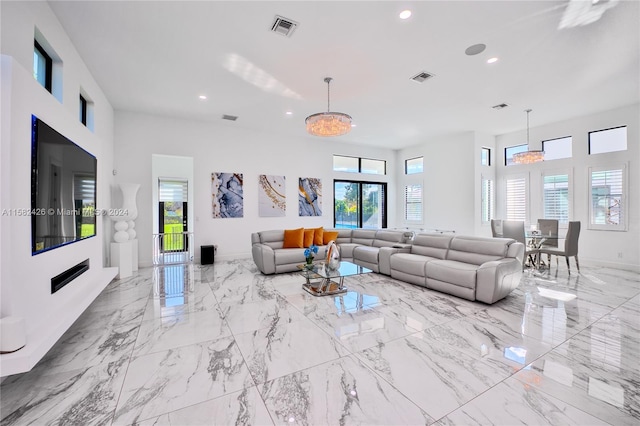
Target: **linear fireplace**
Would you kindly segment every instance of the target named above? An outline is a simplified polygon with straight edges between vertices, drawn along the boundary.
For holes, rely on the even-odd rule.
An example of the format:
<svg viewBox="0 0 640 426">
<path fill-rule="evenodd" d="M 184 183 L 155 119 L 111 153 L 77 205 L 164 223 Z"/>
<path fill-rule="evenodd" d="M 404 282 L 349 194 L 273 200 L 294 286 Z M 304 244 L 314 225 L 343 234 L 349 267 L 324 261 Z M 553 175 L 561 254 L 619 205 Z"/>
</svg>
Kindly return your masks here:
<svg viewBox="0 0 640 426">
<path fill-rule="evenodd" d="M 55 277 L 51 278 L 51 292 L 52 294 L 56 292 L 76 278 L 88 270 L 90 266 L 90 259 L 87 259 L 70 268 Z"/>
</svg>

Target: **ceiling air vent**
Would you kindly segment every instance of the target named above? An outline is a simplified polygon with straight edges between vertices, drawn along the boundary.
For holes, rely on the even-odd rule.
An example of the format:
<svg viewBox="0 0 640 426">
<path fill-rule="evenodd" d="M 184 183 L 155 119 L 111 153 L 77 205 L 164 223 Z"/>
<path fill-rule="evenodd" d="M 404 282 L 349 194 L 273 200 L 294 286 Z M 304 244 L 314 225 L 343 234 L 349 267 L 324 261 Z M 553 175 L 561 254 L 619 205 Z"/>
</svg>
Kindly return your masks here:
<svg viewBox="0 0 640 426">
<path fill-rule="evenodd" d="M 505 108 L 509 106 L 509 105 L 505 103 L 502 103 L 491 107 L 495 110 L 500 110 Z"/>
<path fill-rule="evenodd" d="M 423 71 L 412 77 L 410 78 L 413 80 L 417 82 L 422 83 L 428 79 L 433 77 L 436 75 L 426 72 Z"/>
<path fill-rule="evenodd" d="M 290 37 L 298 25 L 295 21 L 288 19 L 278 15 L 276 15 L 273 23 L 271 29 L 274 32 L 285 36 Z"/>
<path fill-rule="evenodd" d="M 224 114 L 222 117 L 222 119 L 232 121 L 236 121 L 238 118 L 238 116 L 228 115 Z"/>
</svg>

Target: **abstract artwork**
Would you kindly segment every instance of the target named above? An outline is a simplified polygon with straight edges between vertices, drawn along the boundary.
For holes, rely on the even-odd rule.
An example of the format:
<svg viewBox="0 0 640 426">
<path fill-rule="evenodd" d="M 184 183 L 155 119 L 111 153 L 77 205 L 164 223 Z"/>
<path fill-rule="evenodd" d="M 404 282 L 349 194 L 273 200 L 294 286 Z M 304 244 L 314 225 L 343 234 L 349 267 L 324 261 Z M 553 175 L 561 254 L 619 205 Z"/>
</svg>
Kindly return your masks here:
<svg viewBox="0 0 640 426">
<path fill-rule="evenodd" d="M 313 178 L 299 178 L 299 216 L 322 216 L 322 188 L 321 179 Z"/>
<path fill-rule="evenodd" d="M 259 217 L 284 217 L 286 212 L 286 201 L 285 176 L 269 175 L 259 175 L 258 197 Z"/>
<path fill-rule="evenodd" d="M 243 217 L 243 174 L 239 173 L 212 173 L 211 178 L 212 208 L 212 218 L 239 218 Z"/>
</svg>

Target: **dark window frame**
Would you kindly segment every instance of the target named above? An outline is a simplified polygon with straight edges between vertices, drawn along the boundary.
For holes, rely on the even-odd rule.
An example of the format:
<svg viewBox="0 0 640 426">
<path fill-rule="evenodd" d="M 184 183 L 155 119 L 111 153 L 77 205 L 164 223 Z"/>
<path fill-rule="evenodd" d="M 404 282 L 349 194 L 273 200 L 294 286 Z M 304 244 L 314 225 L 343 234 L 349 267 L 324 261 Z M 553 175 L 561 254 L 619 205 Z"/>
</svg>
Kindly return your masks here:
<svg viewBox="0 0 640 426">
<path fill-rule="evenodd" d="M 45 89 L 51 93 L 52 93 L 52 83 L 53 65 L 53 61 L 51 57 L 45 50 L 38 42 L 37 40 L 34 40 L 34 47 L 38 52 L 40 54 L 44 57 L 45 61 Z"/>
<path fill-rule="evenodd" d="M 621 128 L 625 128 L 629 129 L 627 125 L 622 125 L 618 126 L 607 128 L 597 130 L 589 131 L 588 134 L 587 142 L 588 148 L 588 155 L 592 155 L 591 148 L 591 134 L 594 133 L 598 133 L 600 132 L 613 130 Z M 615 152 L 620 152 L 618 151 L 608 151 L 604 153 Z M 628 139 L 627 140 L 627 151 L 628 149 Z M 627 136 L 628 138 L 628 133 L 627 132 Z M 598 154 L 593 154 L 593 155 L 597 155 Z"/>
<path fill-rule="evenodd" d="M 482 164 L 480 165 L 491 166 L 491 148 L 485 147 L 481 147 L 481 162 L 482 160 L 482 153 L 486 151 L 487 153 L 487 164 Z"/>
<path fill-rule="evenodd" d="M 341 179 L 333 179 L 333 186 L 334 190 L 333 199 L 333 204 L 332 208 L 333 212 L 333 227 L 336 227 L 337 222 L 335 207 L 336 203 L 335 192 L 335 187 L 336 183 L 359 184 L 360 190 L 358 201 L 358 228 L 362 228 L 363 220 L 363 207 L 362 186 L 363 184 L 378 185 L 382 186 L 384 194 L 384 198 L 382 204 L 381 220 L 382 224 L 382 228 L 387 228 L 388 224 L 387 216 L 388 206 L 388 186 L 387 182 L 368 181 Z"/>
<path fill-rule="evenodd" d="M 80 107 L 80 119 L 81 123 L 85 126 L 87 126 L 87 115 L 88 103 L 86 99 L 84 98 L 82 94 L 79 95 Z"/>
</svg>

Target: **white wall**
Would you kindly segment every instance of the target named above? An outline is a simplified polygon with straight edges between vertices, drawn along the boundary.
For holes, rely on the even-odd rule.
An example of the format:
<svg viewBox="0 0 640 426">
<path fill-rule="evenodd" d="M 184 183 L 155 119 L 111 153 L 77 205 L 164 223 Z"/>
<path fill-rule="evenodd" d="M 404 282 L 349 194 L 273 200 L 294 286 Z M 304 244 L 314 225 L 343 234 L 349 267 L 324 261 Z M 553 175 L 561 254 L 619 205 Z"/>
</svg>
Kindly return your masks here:
<svg viewBox="0 0 640 426">
<path fill-rule="evenodd" d="M 538 127 L 530 128 L 531 149 L 541 149 L 541 141 L 561 137 L 572 136 L 572 158 L 548 161 L 531 165 L 504 166 L 504 147 L 526 143 L 526 130 L 502 135 L 496 137 L 498 154 L 497 183 L 497 219 L 505 216 L 504 188 L 504 179 L 515 174 L 528 176 L 530 193 L 529 220 L 533 222 L 542 217 L 542 173 L 552 171 L 568 171 L 574 179 L 571 188 L 573 194 L 570 219 L 581 221 L 581 231 L 579 241 L 579 257 L 582 264 L 599 264 L 636 270 L 640 270 L 640 168 L 639 127 L 640 105 L 635 105 Z M 589 166 L 618 166 L 625 163 L 628 168 L 628 231 L 606 231 L 589 229 Z M 615 127 L 627 125 L 627 150 L 604 154 L 588 155 L 588 132 Z"/>
<path fill-rule="evenodd" d="M 458 234 L 473 235 L 480 216 L 475 214 L 475 204 L 476 188 L 480 188 L 475 165 L 479 161 L 480 152 L 476 142 L 475 132 L 466 132 L 458 134 L 443 136 L 426 141 L 422 144 L 397 151 L 397 179 L 399 184 L 395 201 L 398 207 L 399 226 L 404 228 L 432 230 L 437 229 L 454 231 Z M 408 223 L 404 222 L 404 186 L 413 183 L 423 183 L 423 224 Z M 405 160 L 421 156 L 424 160 L 424 172 L 420 174 L 404 175 Z"/>
<path fill-rule="evenodd" d="M 395 184 L 394 154 L 393 150 L 342 144 L 339 139 L 307 137 L 299 139 L 280 135 L 268 135 L 241 128 L 238 123 L 222 124 L 203 122 L 118 111 L 115 116 L 115 163 L 117 182 L 133 182 L 142 184 L 137 197 L 139 214 L 135 224 L 139 242 L 140 266 L 151 265 L 151 248 L 152 234 L 156 231 L 154 227 L 153 185 L 152 160 L 154 154 L 192 157 L 194 161 L 193 199 L 189 203 L 195 217 L 191 228 L 194 232 L 197 261 L 200 245 L 218 244 L 217 256 L 221 258 L 245 257 L 251 255 L 250 233 L 262 230 L 320 226 L 329 227 L 333 226 L 333 179 L 367 180 L 378 182 L 388 182 L 389 200 L 396 199 Z M 225 172 L 242 173 L 244 181 L 244 218 L 212 219 L 210 182 L 212 172 Z M 260 174 L 284 175 L 286 179 L 287 208 L 285 217 L 258 218 L 258 178 Z M 365 175 L 332 172 L 332 154 L 356 156 L 386 160 L 388 167 L 386 176 Z M 322 217 L 298 217 L 298 177 L 313 177 L 322 179 Z M 395 205 L 391 200 L 388 216 L 388 227 L 395 227 Z"/>
<path fill-rule="evenodd" d="M 1 141 L 2 151 L 0 210 L 9 212 L 0 218 L 0 233 L 2 241 L 0 283 L 0 317 L 15 316 L 26 319 L 27 346 L 14 354 L 1 356 L 2 375 L 28 370 L 55 342 L 108 283 L 103 266 L 105 259 L 105 217 L 97 221 L 97 236 L 33 256 L 31 254 L 31 217 L 10 214 L 14 209 L 31 209 L 31 118 L 33 114 L 98 158 L 97 195 L 97 208 L 104 208 L 110 204 L 109 186 L 112 182 L 113 144 L 113 109 L 95 82 L 46 2 L 2 2 L 1 31 L 2 67 Z M 32 76 L 34 35 L 36 26 L 63 60 L 63 76 L 62 103 L 36 82 Z M 91 264 L 91 270 L 52 295 L 50 289 L 50 279 L 87 258 Z M 95 133 L 79 123 L 78 112 L 79 106 L 78 95 L 80 86 L 90 93 L 95 105 Z"/>
</svg>

